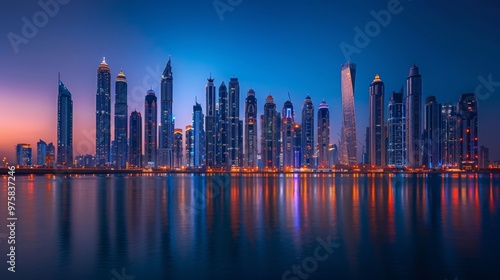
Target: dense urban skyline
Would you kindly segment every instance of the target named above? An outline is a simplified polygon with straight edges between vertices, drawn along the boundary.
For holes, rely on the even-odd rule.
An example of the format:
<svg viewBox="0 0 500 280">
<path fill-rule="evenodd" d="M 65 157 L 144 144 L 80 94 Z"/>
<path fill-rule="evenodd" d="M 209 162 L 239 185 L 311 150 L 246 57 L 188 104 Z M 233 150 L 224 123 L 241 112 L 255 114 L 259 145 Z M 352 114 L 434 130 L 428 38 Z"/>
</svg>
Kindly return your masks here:
<svg viewBox="0 0 500 280">
<path fill-rule="evenodd" d="M 181 128 L 191 122 L 191 115 L 182 113 L 192 106 L 196 95 L 201 104 L 205 104 L 203 84 L 211 71 L 217 85 L 231 77 L 238 77 L 242 93 L 253 87 L 260 105 L 269 93 L 273 95 L 280 111 L 289 90 L 292 101 L 297 108 L 308 93 L 316 106 L 324 99 L 330 105 L 331 125 L 330 138 L 335 141 L 340 130 L 341 113 L 339 67 L 345 60 L 339 45 L 343 42 L 353 45 L 356 33 L 353 28 L 359 26 L 362 30 L 373 18 L 369 11 L 387 9 L 387 2 L 325 3 L 308 4 L 308 10 L 302 9 L 303 1 L 292 1 L 287 4 L 244 1 L 231 12 L 226 12 L 222 22 L 210 2 L 189 4 L 176 1 L 155 4 L 155 10 L 148 5 L 138 5 L 128 1 L 116 11 L 117 4 L 112 1 L 96 8 L 92 3 L 69 2 L 26 44 L 21 44 L 17 54 L 6 37 L 1 57 L 9 67 L 1 68 L 0 91 L 5 98 L 5 103 L 39 101 L 22 115 L 11 106 L 5 106 L 6 115 L 17 115 L 15 121 L 2 122 L 2 130 L 10 131 L 0 145 L 0 152 L 13 162 L 16 143 L 31 143 L 33 147 L 41 138 L 47 142 L 56 142 L 55 113 L 53 109 L 57 101 L 54 81 L 58 70 L 72 94 L 74 104 L 74 154 L 94 153 L 94 147 L 92 118 L 88 115 L 95 110 L 95 68 L 101 57 L 106 56 L 113 79 L 123 68 L 129 84 L 129 114 L 134 110 L 142 111 L 144 93 L 151 88 L 160 93 L 160 75 L 170 53 L 176 65 L 176 81 L 174 88 L 176 127 Z M 494 127 L 495 106 L 499 101 L 497 86 L 487 85 L 489 81 L 500 80 L 496 62 L 499 54 L 494 50 L 498 44 L 498 19 L 488 7 L 479 3 L 456 3 L 452 6 L 438 3 L 402 2 L 403 12 L 392 15 L 391 23 L 382 29 L 361 52 L 351 55 L 351 60 L 357 64 L 355 96 L 357 121 L 357 140 L 363 140 L 368 121 L 368 88 L 375 72 L 383 77 L 386 89 L 385 105 L 389 98 L 389 93 L 402 87 L 410 64 L 417 64 L 423 77 L 423 98 L 433 95 L 441 102 L 455 102 L 461 93 L 474 92 L 479 85 L 484 98 L 480 101 L 479 127 Z M 12 32 L 20 34 L 23 23 L 20 19 L 25 16 L 31 20 L 33 13 L 42 9 L 35 3 L 3 3 L 9 12 L 4 18 L 12 24 L 1 27 L 5 34 Z M 75 11 L 88 11 L 96 13 L 97 21 L 89 24 L 99 26 L 90 34 L 74 33 L 72 28 L 81 15 Z M 494 147 L 499 132 L 494 129 L 482 129 L 480 133 L 480 145 L 491 147 L 492 159 L 498 159 L 499 152 Z M 196 24 L 188 25 L 178 30 L 163 30 L 164 21 L 175 21 L 177 26 L 183 26 L 182 22 L 194 16 L 207 22 L 203 29 Z M 152 21 L 132 27 L 126 20 L 136 17 L 135 10 L 150 9 Z M 102 25 L 105 15 L 129 14 L 129 19 L 118 18 L 112 25 Z M 155 18 L 155 14 L 175 7 L 179 12 L 169 19 Z M 132 42 L 109 34 L 130 27 L 129 38 L 137 38 Z M 27 83 L 22 83 L 27 65 L 39 73 Z M 86 37 L 100 39 L 107 43 L 92 46 L 81 39 Z M 276 11 L 286 9 L 290 18 L 280 18 L 280 24 L 276 25 Z M 249 16 L 257 13 L 264 19 L 258 23 L 253 22 Z M 413 44 L 411 38 L 417 39 L 420 45 L 431 51 L 425 51 Z M 42 58 L 38 54 L 42 49 L 51 49 Z M 303 18 L 300 24 L 293 21 L 293 15 Z M 280 36 L 275 36 L 275 29 L 268 26 L 280 27 Z M 216 36 L 237 32 L 228 42 L 227 36 Z M 240 96 L 240 112 L 243 112 L 243 100 Z M 232 48 L 234 44 L 246 47 L 242 49 Z M 296 109 L 296 119 L 300 118 L 301 111 Z M 66 44 L 57 44 L 62 38 Z M 358 158 L 362 152 L 358 147 Z M 318 51 L 311 51 L 313 45 Z"/>
</svg>

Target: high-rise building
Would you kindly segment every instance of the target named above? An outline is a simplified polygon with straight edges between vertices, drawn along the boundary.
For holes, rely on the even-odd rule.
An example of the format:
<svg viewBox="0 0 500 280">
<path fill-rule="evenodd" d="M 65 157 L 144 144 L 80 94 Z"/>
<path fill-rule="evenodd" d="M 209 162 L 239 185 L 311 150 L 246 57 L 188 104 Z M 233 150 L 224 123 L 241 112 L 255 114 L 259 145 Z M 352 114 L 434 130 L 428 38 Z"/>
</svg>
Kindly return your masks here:
<svg viewBox="0 0 500 280">
<path fill-rule="evenodd" d="M 332 165 L 334 165 L 338 164 L 338 148 L 336 144 L 331 144 L 329 149 L 330 155 L 330 160 Z"/>
<path fill-rule="evenodd" d="M 327 103 L 323 100 L 320 104 L 318 108 L 318 164 L 318 168 L 331 168 L 329 153 L 330 137 L 330 127 L 329 108 Z"/>
<path fill-rule="evenodd" d="M 99 167 L 107 167 L 110 161 L 111 128 L 111 122 L 110 118 L 111 110 L 111 78 L 110 69 L 104 58 L 99 66 L 97 72 L 97 82 L 96 105 L 96 165 Z"/>
<path fill-rule="evenodd" d="M 421 103 L 422 95 L 422 82 L 418 67 L 414 65 L 410 69 L 408 78 L 407 79 L 406 113 L 406 165 L 411 168 L 418 168 L 422 166 L 422 145 L 421 141 L 422 131 L 422 111 L 422 107 Z"/>
<path fill-rule="evenodd" d="M 403 89 L 399 92 L 393 92 L 390 99 L 388 107 L 388 134 L 387 161 L 387 165 L 399 168 L 403 168 L 405 165 L 405 151 L 406 147 L 405 143 L 406 137 L 405 139 L 406 124 L 405 117 L 406 119 L 403 98 Z"/>
<path fill-rule="evenodd" d="M 280 117 L 276 109 L 276 105 L 272 96 L 270 95 L 266 98 L 266 102 L 264 106 L 264 112 L 261 116 L 261 149 L 263 165 L 264 170 L 277 170 L 279 167 L 279 160 L 280 148 L 278 144 L 280 136 L 280 131 L 277 125 L 281 122 Z"/>
<path fill-rule="evenodd" d="M 471 170 L 479 168 L 478 167 L 478 108 L 476 99 L 474 93 L 466 93 L 462 94 L 457 106 L 459 127 L 458 131 L 459 161 L 459 168 L 463 170 Z"/>
<path fill-rule="evenodd" d="M 302 146 L 301 150 L 303 155 L 303 159 L 302 164 L 309 168 L 314 168 L 314 163 L 313 159 L 315 143 L 314 130 L 315 132 L 314 113 L 314 107 L 311 99 L 309 95 L 307 95 L 302 106 Z"/>
<path fill-rule="evenodd" d="M 488 168 L 489 168 L 489 148 L 482 146 L 480 146 L 479 151 L 479 168 L 483 169 Z"/>
<path fill-rule="evenodd" d="M 183 134 L 182 129 L 174 129 L 174 142 L 173 140 L 174 146 L 174 168 L 181 168 L 183 165 Z"/>
<path fill-rule="evenodd" d="M 204 166 L 205 152 L 205 140 L 204 121 L 204 117 L 201 105 L 195 101 L 195 105 L 193 107 L 193 115 L 192 119 L 193 135 L 193 167 L 199 168 Z"/>
<path fill-rule="evenodd" d="M 160 132 L 158 154 L 158 164 L 169 169 L 173 167 L 173 143 L 174 127 L 173 104 L 173 76 L 170 56 L 169 59 L 162 75 L 161 82 L 161 109 Z"/>
<path fill-rule="evenodd" d="M 32 149 L 30 144 L 26 144 L 22 143 L 23 144 L 17 144 L 16 149 L 16 153 L 17 165 L 20 167 L 28 167 L 32 166 Z"/>
<path fill-rule="evenodd" d="M 289 169 L 294 167 L 294 136 L 295 114 L 292 102 L 288 99 L 284 104 L 282 114 L 281 132 L 283 160 L 283 165 L 284 169 Z"/>
<path fill-rule="evenodd" d="M 144 120 L 145 124 L 144 128 L 145 132 L 144 140 L 145 144 L 145 162 L 147 167 L 157 168 L 157 125 L 157 98 L 154 91 L 151 88 L 147 93 L 145 100 L 145 109 Z"/>
<path fill-rule="evenodd" d="M 72 97 L 70 92 L 62 82 L 59 77 L 58 96 L 58 111 L 57 134 L 57 163 L 64 166 L 73 166 L 73 140 L 72 136 L 73 130 L 73 106 Z"/>
<path fill-rule="evenodd" d="M 216 116 L 217 113 L 216 108 L 216 88 L 214 85 L 214 80 L 211 75 L 206 86 L 206 104 L 205 127 L 205 140 L 206 166 L 210 168 L 216 166 L 216 144 L 217 134 L 216 127 L 217 129 Z"/>
<path fill-rule="evenodd" d="M 384 99 L 384 84 L 379 75 L 377 74 L 370 86 L 369 92 L 370 96 L 369 107 L 369 128 L 370 132 L 369 145 L 370 154 L 369 157 L 371 165 L 378 166 L 385 166 L 386 164 L 385 131 L 385 118 L 384 114 L 385 110 Z"/>
<path fill-rule="evenodd" d="M 354 99 L 356 68 L 356 64 L 349 62 L 342 65 L 341 74 L 342 106 L 343 110 L 341 138 L 341 160 L 343 164 L 353 165 L 357 164 L 357 149 L 356 126 L 355 104 Z"/>
<path fill-rule="evenodd" d="M 229 83 L 228 104 L 228 167 L 239 167 L 239 157 L 240 153 L 239 140 L 239 113 L 240 101 L 239 103 L 240 92 L 239 83 L 237 78 L 231 78 Z"/>
<path fill-rule="evenodd" d="M 47 147 L 47 143 L 44 141 L 40 139 L 38 143 L 37 144 L 37 166 L 41 167 L 45 166 L 46 160 Z"/>
<path fill-rule="evenodd" d="M 366 165 L 370 164 L 370 154 L 371 156 L 370 149 L 370 127 L 368 126 L 366 127 L 365 138 L 365 143 L 363 147 L 362 160 L 362 164 L 366 164 Z"/>
<path fill-rule="evenodd" d="M 443 144 L 442 149 L 442 163 L 444 167 L 449 168 L 458 168 L 459 157 L 458 154 L 459 151 L 458 146 L 458 119 L 456 111 L 456 106 L 450 103 L 446 103 L 442 105 L 442 140 Z"/>
<path fill-rule="evenodd" d="M 143 146 L 142 139 L 142 117 L 140 112 L 133 111 L 130 116 L 130 128 L 129 151 L 129 164 L 131 167 L 140 168 L 142 167 L 142 144 Z"/>
<path fill-rule="evenodd" d="M 114 130 L 115 128 L 114 138 L 116 149 L 115 157 L 116 161 L 116 167 L 123 169 L 127 167 L 128 155 L 128 132 L 127 128 L 128 124 L 128 117 L 127 94 L 127 82 L 124 72 L 120 71 L 116 78 L 115 89 L 115 103 Z"/>
<path fill-rule="evenodd" d="M 293 133 L 293 138 L 294 136 L 293 145 L 294 143 L 293 150 L 293 154 L 294 158 L 293 159 L 293 166 L 296 170 L 302 167 L 302 158 L 303 160 L 302 151 L 302 129 L 300 124 L 296 123 L 294 124 Z"/>
<path fill-rule="evenodd" d="M 50 168 L 54 167 L 55 153 L 55 147 L 52 142 L 47 145 L 46 152 L 46 164 L 48 168 Z"/>
<path fill-rule="evenodd" d="M 257 142 L 257 127 L 258 123 L 257 106 L 257 100 L 255 96 L 255 91 L 252 89 L 250 89 L 247 94 L 247 98 L 245 100 L 245 127 L 244 131 L 245 137 L 244 149 L 245 153 L 245 160 L 244 167 L 255 168 L 257 167 L 257 155 L 258 151 Z"/>
<path fill-rule="evenodd" d="M 423 157 L 422 155 L 423 164 L 428 168 L 434 169 L 442 167 L 442 157 L 443 153 L 442 150 L 443 146 L 442 133 L 442 107 L 436 100 L 435 96 L 428 96 L 425 101 L 424 120 L 423 143 Z"/>
<path fill-rule="evenodd" d="M 185 134 L 186 146 L 185 150 L 186 154 L 186 165 L 191 168 L 194 167 L 194 133 L 192 125 L 188 125 L 185 130 Z"/>
<path fill-rule="evenodd" d="M 218 114 L 217 129 L 218 133 L 217 142 L 217 166 L 223 169 L 227 169 L 228 165 L 228 129 L 229 125 L 228 120 L 229 105 L 228 94 L 226 85 L 222 82 L 219 88 L 219 97 Z"/>
</svg>

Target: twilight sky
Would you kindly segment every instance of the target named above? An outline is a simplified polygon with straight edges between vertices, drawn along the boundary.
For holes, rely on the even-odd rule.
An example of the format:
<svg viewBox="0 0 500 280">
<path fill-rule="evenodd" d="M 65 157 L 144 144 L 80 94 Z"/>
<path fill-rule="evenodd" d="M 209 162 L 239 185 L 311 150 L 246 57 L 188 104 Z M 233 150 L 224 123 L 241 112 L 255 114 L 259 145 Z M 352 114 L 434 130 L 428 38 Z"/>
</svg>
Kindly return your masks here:
<svg viewBox="0 0 500 280">
<path fill-rule="evenodd" d="M 480 144 L 490 147 L 492 160 L 500 160 L 498 113 L 500 102 L 500 4 L 493 1 L 459 1 L 401 0 L 399 4 L 393 0 L 314 1 L 296 0 L 279 1 L 245 0 L 82 1 L 72 0 L 59 0 L 57 11 L 44 18 L 44 10 L 36 0 L 21 0 L 0 2 L 0 91 L 3 120 L 0 124 L 0 157 L 7 156 L 9 162 L 15 163 L 14 151 L 16 143 L 31 143 L 36 161 L 36 143 L 39 139 L 56 144 L 57 94 L 57 72 L 61 72 L 62 80 L 72 93 L 74 105 L 74 155 L 95 153 L 95 112 L 96 70 L 104 55 L 113 73 L 112 92 L 114 105 L 114 78 L 122 68 L 127 77 L 129 112 L 136 109 L 142 112 L 145 93 L 151 86 L 159 96 L 159 80 L 170 54 L 174 75 L 174 111 L 177 127 L 184 129 L 191 121 L 192 106 L 196 96 L 205 110 L 205 83 L 211 71 L 217 87 L 234 76 L 240 79 L 242 112 L 247 90 L 253 86 L 261 114 L 266 95 L 272 93 L 280 111 L 289 91 L 299 121 L 302 102 L 309 93 L 316 108 L 323 99 L 330 105 L 331 139 L 337 144 L 341 120 L 340 67 L 347 59 L 339 46 L 343 43 L 358 48 L 348 59 L 357 64 L 355 96 L 358 134 L 358 140 L 364 144 L 364 134 L 368 121 L 368 88 L 375 74 L 379 73 L 385 84 L 387 101 L 392 91 L 400 89 L 405 83 L 409 68 L 415 63 L 420 69 L 423 82 L 423 102 L 428 95 L 436 95 L 438 102 L 457 102 L 461 93 L 480 91 L 479 124 Z M 382 26 L 369 23 L 375 20 L 373 14 L 389 8 L 394 12 Z M 356 27 L 364 31 L 368 25 L 369 41 L 355 43 Z M 35 14 L 36 31 L 24 28 L 25 21 L 33 24 Z"/>
</svg>

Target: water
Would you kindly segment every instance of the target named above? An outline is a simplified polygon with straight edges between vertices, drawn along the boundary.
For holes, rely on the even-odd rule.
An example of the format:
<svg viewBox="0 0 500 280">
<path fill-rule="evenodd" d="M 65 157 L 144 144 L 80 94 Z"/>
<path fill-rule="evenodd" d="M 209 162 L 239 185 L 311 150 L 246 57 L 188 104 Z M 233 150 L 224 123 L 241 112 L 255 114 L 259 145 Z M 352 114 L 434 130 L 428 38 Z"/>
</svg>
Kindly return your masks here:
<svg viewBox="0 0 500 280">
<path fill-rule="evenodd" d="M 139 176 L 17 177 L 16 208 L 18 220 L 16 230 L 16 273 L 7 272 L 6 216 L 7 179 L 3 177 L 0 192 L 0 250 L 1 256 L 0 279 L 103 279 L 107 280 L 176 279 L 492 279 L 500 279 L 500 178 L 495 175 L 320 175 L 228 176 L 193 175 Z"/>
</svg>

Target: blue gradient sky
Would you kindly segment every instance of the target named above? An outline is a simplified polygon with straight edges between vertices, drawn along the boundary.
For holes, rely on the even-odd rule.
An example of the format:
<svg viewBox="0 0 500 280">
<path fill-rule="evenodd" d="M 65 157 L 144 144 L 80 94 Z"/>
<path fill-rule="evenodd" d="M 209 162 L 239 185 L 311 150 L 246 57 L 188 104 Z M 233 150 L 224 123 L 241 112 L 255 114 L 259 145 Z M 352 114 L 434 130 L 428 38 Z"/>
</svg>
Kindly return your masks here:
<svg viewBox="0 0 500 280">
<path fill-rule="evenodd" d="M 296 117 L 300 119 L 300 108 L 306 95 L 310 93 L 316 109 L 323 98 L 330 106 L 332 141 L 337 142 L 341 119 L 340 68 L 346 59 L 338 46 L 343 42 L 354 44 L 355 26 L 362 28 L 373 19 L 369 12 L 386 9 L 389 1 L 274 1 L 244 0 L 231 11 L 225 13 L 221 22 L 211 0 L 117 1 L 69 1 L 31 38 L 15 52 L 7 36 L 11 32 L 21 35 L 24 16 L 31 21 L 35 13 L 42 10 L 36 1 L 19 0 L 0 3 L 0 35 L 0 80 L 1 110 L 4 116 L 1 124 L 0 156 L 6 155 L 14 163 L 14 144 L 26 142 L 35 147 L 39 138 L 56 143 L 57 91 L 57 72 L 72 93 L 74 102 L 74 154 L 94 153 L 96 70 L 104 55 L 115 78 L 122 68 L 129 81 L 129 112 L 135 109 L 143 111 L 145 92 L 152 86 L 159 97 L 159 79 L 170 54 L 174 73 L 174 111 L 177 127 L 184 128 L 191 120 L 192 107 L 196 96 L 205 109 L 205 81 L 211 71 L 217 86 L 234 76 L 240 79 L 242 110 L 247 89 L 255 88 L 259 110 L 263 107 L 265 97 L 271 92 L 281 110 L 289 90 L 296 112 Z M 435 94 L 439 102 L 457 102 L 461 93 L 473 92 L 480 83 L 479 76 L 500 82 L 500 29 L 499 4 L 492 1 L 454 1 L 450 4 L 433 1 L 401 0 L 402 12 L 393 17 L 360 53 L 350 57 L 357 66 L 355 96 L 358 133 L 358 140 L 364 143 L 364 134 L 368 121 L 368 87 L 375 74 L 380 74 L 386 88 L 386 101 L 392 91 L 400 89 L 404 85 L 410 66 L 415 63 L 422 73 L 424 97 Z M 490 146 L 492 160 L 500 160 L 500 151 L 496 148 L 500 133 L 497 117 L 500 100 L 500 87 L 493 87 L 488 98 L 480 99 L 480 145 Z"/>
</svg>

